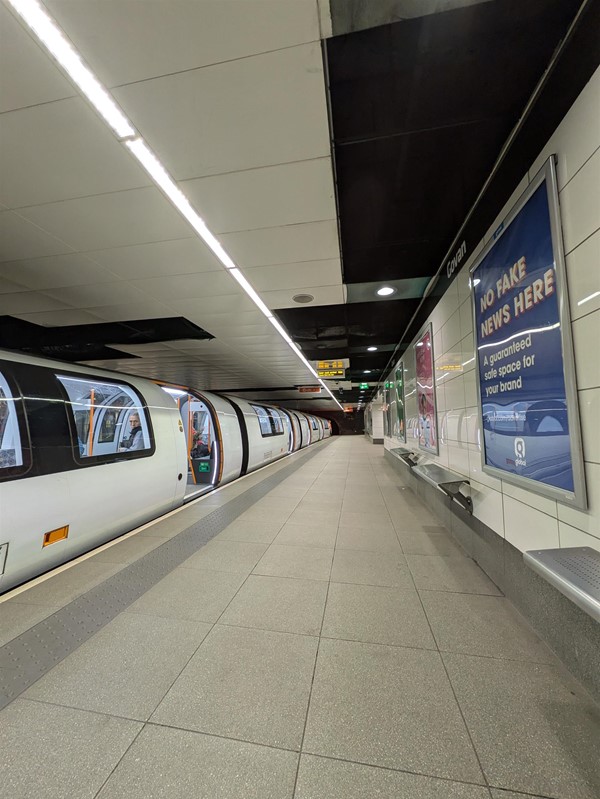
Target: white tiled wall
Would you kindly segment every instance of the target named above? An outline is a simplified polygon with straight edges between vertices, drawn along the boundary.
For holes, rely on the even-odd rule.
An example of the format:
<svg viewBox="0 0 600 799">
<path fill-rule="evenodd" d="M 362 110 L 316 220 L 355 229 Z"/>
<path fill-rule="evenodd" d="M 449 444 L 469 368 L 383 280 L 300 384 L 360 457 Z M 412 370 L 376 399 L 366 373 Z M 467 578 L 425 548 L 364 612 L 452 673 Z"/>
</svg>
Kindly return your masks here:
<svg viewBox="0 0 600 799">
<path fill-rule="evenodd" d="M 572 546 L 589 546 L 600 550 L 600 296 L 581 302 L 600 289 L 600 68 L 595 74 L 523 178 L 507 203 L 430 317 L 433 328 L 440 449 L 439 457 L 428 457 L 470 478 L 474 515 L 520 550 Z M 507 213 L 551 154 L 556 154 L 560 204 L 569 291 L 589 507 L 584 513 L 486 474 L 481 470 L 471 302 L 468 280 L 468 270 Z M 415 371 L 412 345 L 404 354 L 406 412 L 408 420 L 416 418 Z M 418 450 L 418 443 L 409 427 L 406 446 Z M 459 371 L 443 371 L 450 364 L 461 366 Z M 385 439 L 386 447 L 396 447 L 399 442 Z"/>
</svg>

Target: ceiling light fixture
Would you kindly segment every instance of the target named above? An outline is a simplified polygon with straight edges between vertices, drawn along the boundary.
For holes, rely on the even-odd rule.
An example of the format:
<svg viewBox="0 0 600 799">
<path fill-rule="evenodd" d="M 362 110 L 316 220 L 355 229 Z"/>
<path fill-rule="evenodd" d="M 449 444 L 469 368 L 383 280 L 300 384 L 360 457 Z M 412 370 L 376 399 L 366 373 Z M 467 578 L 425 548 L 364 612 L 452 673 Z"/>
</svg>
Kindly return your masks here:
<svg viewBox="0 0 600 799">
<path fill-rule="evenodd" d="M 311 302 L 314 300 L 314 296 L 310 294 L 306 293 L 300 293 L 293 296 L 292 299 L 295 302 L 299 304 L 306 304 Z"/>
<path fill-rule="evenodd" d="M 376 292 L 378 296 L 383 296 L 381 297 L 389 296 L 395 293 L 396 293 L 396 289 L 392 287 L 388 286 L 384 286 L 379 289 Z"/>
<path fill-rule="evenodd" d="M 362 373 L 366 374 L 370 374 L 371 372 L 371 370 L 364 370 L 364 372 Z"/>
<path fill-rule="evenodd" d="M 37 0 L 7 0 L 14 10 L 114 132 L 117 137 L 137 160 L 164 194 L 187 221 L 259 309 L 271 322 L 277 331 L 309 370 L 314 377 L 318 377 L 316 372 L 251 285 L 180 189 L 172 177 L 136 130 L 109 93 L 85 64 L 79 54 L 56 23 Z M 310 297 L 310 300 L 295 300 L 299 302 L 313 301 L 312 295 L 296 295 L 300 297 Z M 324 387 L 335 400 L 329 388 L 323 383 Z"/>
<path fill-rule="evenodd" d="M 370 346 L 366 349 L 371 352 L 376 351 L 377 351 L 378 348 L 375 346 Z"/>
<path fill-rule="evenodd" d="M 120 139 L 135 135 L 135 129 L 105 89 L 86 65 L 57 25 L 36 0 L 7 0 L 10 4 L 80 90 Z"/>
</svg>

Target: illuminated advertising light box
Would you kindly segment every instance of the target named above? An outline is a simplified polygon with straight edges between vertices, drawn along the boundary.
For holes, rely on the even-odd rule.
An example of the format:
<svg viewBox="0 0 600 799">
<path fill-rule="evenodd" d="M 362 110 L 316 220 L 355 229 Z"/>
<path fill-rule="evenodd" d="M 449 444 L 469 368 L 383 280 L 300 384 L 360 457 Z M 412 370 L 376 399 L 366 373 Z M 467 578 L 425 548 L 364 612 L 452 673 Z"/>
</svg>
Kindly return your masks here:
<svg viewBox="0 0 600 799">
<path fill-rule="evenodd" d="M 405 411 L 404 400 L 404 366 L 402 360 L 396 366 L 394 372 L 394 389 L 396 409 L 396 418 L 394 424 L 394 434 L 396 438 L 405 443 L 406 443 Z"/>
<path fill-rule="evenodd" d="M 417 395 L 418 433 L 419 449 L 438 455 L 437 419 L 434 371 L 433 336 L 430 323 L 422 332 L 414 346 Z"/>
<path fill-rule="evenodd" d="M 483 470 L 511 483 L 580 508 L 586 508 L 585 485 L 568 302 L 554 161 L 550 158 L 511 211 L 506 220 L 471 270 L 480 417 L 482 466 Z"/>
</svg>

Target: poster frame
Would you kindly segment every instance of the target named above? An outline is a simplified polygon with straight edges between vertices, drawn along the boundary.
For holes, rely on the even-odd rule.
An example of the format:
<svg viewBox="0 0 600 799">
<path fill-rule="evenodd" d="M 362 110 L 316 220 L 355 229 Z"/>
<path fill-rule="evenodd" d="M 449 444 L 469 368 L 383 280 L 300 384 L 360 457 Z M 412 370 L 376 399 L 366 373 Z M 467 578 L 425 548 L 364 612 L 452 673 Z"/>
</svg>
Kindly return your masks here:
<svg viewBox="0 0 600 799">
<path fill-rule="evenodd" d="M 530 182 L 528 186 L 515 202 L 504 218 L 496 234 L 486 245 L 469 270 L 469 282 L 471 298 L 477 399 L 478 429 L 480 440 L 481 469 L 485 473 L 526 490 L 582 510 L 587 509 L 587 501 L 580 421 L 569 301 L 556 171 L 556 155 L 551 155 Z M 532 478 L 510 473 L 486 463 L 486 455 L 481 396 L 481 381 L 477 342 L 477 322 L 474 279 L 476 272 L 532 196 L 545 182 L 548 203 L 551 240 L 554 259 L 558 314 L 570 444 L 570 451 L 574 490 L 570 491 L 545 484 Z"/>
<path fill-rule="evenodd" d="M 438 413 L 435 368 L 435 358 L 433 328 L 431 322 L 427 322 L 419 331 L 413 346 L 413 350 L 415 361 L 415 378 L 417 386 L 417 419 L 418 441 L 418 447 L 421 451 L 438 456 L 439 452 Z M 428 332 L 429 333 L 431 345 L 432 379 L 432 391 L 434 411 L 433 413 L 434 421 L 435 447 L 428 447 L 421 444 L 419 409 L 418 406 L 418 384 L 417 361 L 417 348 L 420 342 Z"/>
<path fill-rule="evenodd" d="M 396 405 L 399 400 L 401 401 L 403 409 L 403 427 L 404 431 L 403 434 L 399 432 L 398 436 L 396 437 L 400 442 L 405 443 L 407 442 L 406 419 L 406 411 L 404 381 L 405 370 L 404 365 L 404 360 L 402 357 L 393 368 L 392 372 L 394 389 L 394 395 L 396 399 Z M 398 371 L 402 371 L 402 396 L 399 397 L 397 389 L 396 375 Z M 395 410 L 396 416 L 397 418 L 398 416 L 397 406 Z"/>
</svg>

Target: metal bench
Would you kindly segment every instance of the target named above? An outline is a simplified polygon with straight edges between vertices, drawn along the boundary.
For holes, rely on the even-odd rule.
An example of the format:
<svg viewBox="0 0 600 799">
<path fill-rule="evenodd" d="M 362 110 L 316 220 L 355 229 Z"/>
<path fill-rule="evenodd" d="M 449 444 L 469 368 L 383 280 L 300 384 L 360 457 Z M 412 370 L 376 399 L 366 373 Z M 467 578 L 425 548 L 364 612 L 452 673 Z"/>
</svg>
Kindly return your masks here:
<svg viewBox="0 0 600 799">
<path fill-rule="evenodd" d="M 460 505 L 471 514 L 473 513 L 473 503 L 471 497 L 464 494 L 460 491 L 461 485 L 470 485 L 469 480 L 459 474 L 437 464 L 421 464 L 413 466 L 412 471 L 426 481 L 426 482 L 440 490 Z"/>
<path fill-rule="evenodd" d="M 564 548 L 528 551 L 524 553 L 523 558 L 526 564 L 597 621 L 600 622 L 600 552 L 589 547 Z"/>
</svg>

